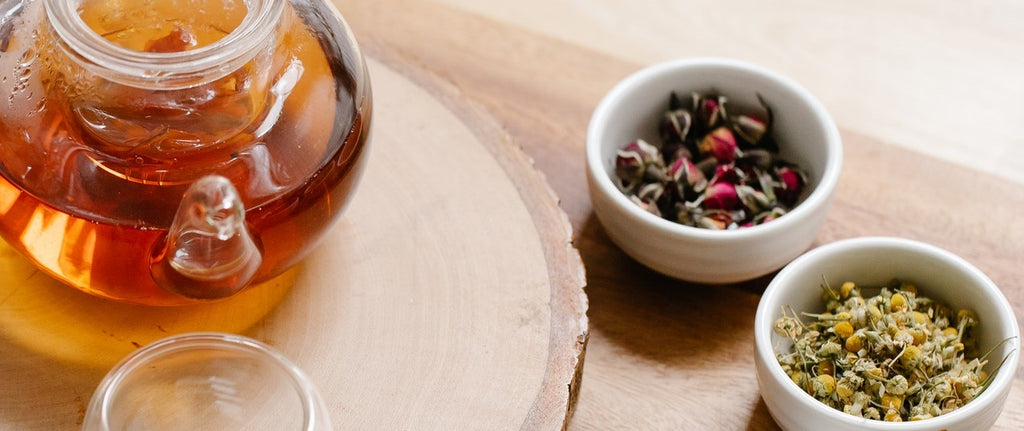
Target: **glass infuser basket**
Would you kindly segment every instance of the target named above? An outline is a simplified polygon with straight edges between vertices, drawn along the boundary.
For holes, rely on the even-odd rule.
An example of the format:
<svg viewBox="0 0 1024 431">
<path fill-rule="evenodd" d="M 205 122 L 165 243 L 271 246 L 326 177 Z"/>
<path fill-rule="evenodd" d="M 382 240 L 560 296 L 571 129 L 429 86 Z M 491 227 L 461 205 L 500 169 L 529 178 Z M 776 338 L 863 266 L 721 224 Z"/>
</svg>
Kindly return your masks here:
<svg viewBox="0 0 1024 431">
<path fill-rule="evenodd" d="M 351 196 L 364 165 L 371 120 L 371 92 L 365 64 L 347 24 L 326 0 L 0 0 L 0 236 L 46 272 L 75 288 L 103 297 L 149 305 L 175 305 L 227 297 L 276 275 L 300 261 L 328 231 Z"/>
</svg>

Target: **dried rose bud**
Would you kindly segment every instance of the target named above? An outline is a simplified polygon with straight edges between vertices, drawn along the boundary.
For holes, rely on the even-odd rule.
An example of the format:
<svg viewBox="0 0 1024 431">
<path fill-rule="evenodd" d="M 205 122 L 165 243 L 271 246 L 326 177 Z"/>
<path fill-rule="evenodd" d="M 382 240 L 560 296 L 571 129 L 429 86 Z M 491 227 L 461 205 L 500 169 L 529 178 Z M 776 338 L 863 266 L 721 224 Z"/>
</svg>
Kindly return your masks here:
<svg viewBox="0 0 1024 431">
<path fill-rule="evenodd" d="M 692 188 L 701 183 L 706 181 L 706 179 L 701 171 L 688 159 L 682 158 L 677 160 L 668 168 L 667 177 L 671 180 L 681 184 L 686 184 Z"/>
<path fill-rule="evenodd" d="M 778 199 L 788 205 L 792 206 L 796 202 L 800 195 L 806 182 L 802 173 L 788 166 L 777 167 L 775 171 L 778 180 L 774 192 Z"/>
<path fill-rule="evenodd" d="M 768 209 L 772 206 L 772 201 L 762 192 L 748 185 L 739 185 L 735 187 L 737 195 L 744 208 L 754 214 L 757 214 Z"/>
<path fill-rule="evenodd" d="M 669 110 L 665 113 L 659 125 L 659 133 L 663 143 L 676 142 L 684 142 L 689 132 L 692 120 L 690 112 L 683 109 Z"/>
<path fill-rule="evenodd" d="M 767 130 L 767 123 L 763 120 L 754 116 L 744 114 L 736 116 L 733 122 L 733 129 L 740 138 L 752 145 L 757 145 L 764 136 Z"/>
<path fill-rule="evenodd" d="M 720 127 L 715 129 L 706 136 L 699 142 L 698 147 L 702 155 L 710 155 L 715 157 L 721 163 L 726 163 L 731 162 L 737 157 L 738 147 L 734 135 L 727 127 Z"/>
<path fill-rule="evenodd" d="M 755 218 L 754 222 L 758 224 L 762 224 L 777 219 L 788 212 L 784 209 L 779 207 L 775 207 L 768 211 L 764 212 L 760 214 Z"/>
<path fill-rule="evenodd" d="M 673 163 L 674 161 L 682 158 L 693 159 L 693 154 L 691 149 L 687 145 L 682 142 L 672 142 L 668 143 L 665 143 L 662 148 L 662 158 L 669 164 Z"/>
<path fill-rule="evenodd" d="M 633 184 L 638 182 L 642 179 L 645 169 L 645 165 L 640 154 L 635 152 L 619 151 L 616 158 L 615 165 L 615 169 L 616 177 L 625 183 Z"/>
<path fill-rule="evenodd" d="M 641 139 L 639 139 L 630 143 L 617 152 L 616 163 L 616 176 L 628 187 L 641 181 L 645 174 L 655 176 L 659 175 L 658 167 L 663 163 L 660 152 L 657 148 Z"/>
<path fill-rule="evenodd" d="M 775 181 L 770 171 L 758 170 L 756 177 L 761 190 L 769 200 L 774 202 L 778 199 L 774 193 Z"/>
<path fill-rule="evenodd" d="M 716 183 L 723 182 L 735 185 L 739 184 L 741 181 L 741 171 L 735 168 L 734 164 L 728 163 L 724 163 L 716 166 L 714 175 L 710 181 L 712 183 Z"/>
<path fill-rule="evenodd" d="M 642 139 L 637 139 L 624 147 L 620 152 L 634 152 L 640 155 L 645 164 L 655 163 L 661 160 L 661 155 L 658 148 Z"/>
<path fill-rule="evenodd" d="M 639 189 L 636 196 L 643 202 L 653 203 L 658 201 L 664 193 L 664 186 L 660 183 L 649 183 Z"/>
<path fill-rule="evenodd" d="M 703 211 L 701 207 L 688 205 L 683 203 L 678 203 L 675 205 L 676 217 L 676 221 L 682 224 L 690 226 L 696 226 L 698 221 L 703 215 Z"/>
<path fill-rule="evenodd" d="M 717 211 L 714 210 L 705 212 L 703 216 L 697 220 L 697 226 L 707 229 L 718 230 L 724 230 L 734 226 L 734 221 L 732 216 L 726 211 Z"/>
<path fill-rule="evenodd" d="M 726 97 L 711 95 L 704 96 L 694 92 L 694 106 L 695 120 L 701 129 L 709 130 L 717 126 L 725 117 L 725 109 Z"/>
<path fill-rule="evenodd" d="M 706 178 L 713 178 L 717 171 L 717 167 L 719 164 L 718 160 L 712 156 L 711 157 L 707 157 L 696 162 L 697 168 L 702 171 Z"/>
<path fill-rule="evenodd" d="M 653 181 L 658 182 L 665 181 L 666 169 L 663 162 L 659 159 L 656 163 L 652 163 L 648 165 L 645 174 L 644 178 L 649 181 Z"/>
<path fill-rule="evenodd" d="M 707 185 L 707 181 L 703 173 L 694 165 L 690 159 L 685 158 L 681 158 L 676 160 L 667 168 L 665 184 L 667 191 L 667 196 L 670 202 L 680 202 L 684 201 L 689 197 L 696 196 L 703 192 Z"/>
<path fill-rule="evenodd" d="M 629 196 L 630 200 L 645 211 L 650 213 L 656 216 L 661 217 L 661 212 L 657 205 L 650 203 L 645 202 L 641 200 L 635 196 Z"/>
<path fill-rule="evenodd" d="M 732 211 L 740 208 L 740 201 L 736 191 L 736 187 L 732 184 L 724 182 L 720 182 L 709 185 L 704 194 L 704 206 L 710 209 L 718 209 Z"/>
<path fill-rule="evenodd" d="M 774 162 L 775 157 L 773 153 L 765 149 L 757 148 L 753 148 L 751 149 L 743 150 L 741 156 L 736 159 L 737 165 L 753 166 L 762 169 L 767 169 L 771 167 Z"/>
</svg>

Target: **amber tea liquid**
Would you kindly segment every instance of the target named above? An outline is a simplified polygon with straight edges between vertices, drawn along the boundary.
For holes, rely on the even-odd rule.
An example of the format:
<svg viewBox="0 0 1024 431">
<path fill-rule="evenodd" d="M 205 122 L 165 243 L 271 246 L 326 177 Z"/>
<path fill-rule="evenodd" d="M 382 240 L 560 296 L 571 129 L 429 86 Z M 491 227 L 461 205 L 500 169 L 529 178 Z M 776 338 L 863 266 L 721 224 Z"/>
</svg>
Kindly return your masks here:
<svg viewBox="0 0 1024 431">
<path fill-rule="evenodd" d="M 353 43 L 331 11 L 318 2 L 285 4 L 274 48 L 258 54 L 257 61 L 204 85 L 170 91 L 136 88 L 99 80 L 76 68 L 54 48 L 54 35 L 47 33 L 42 1 L 2 2 L 0 24 L 0 236 L 56 278 L 98 296 L 145 304 L 174 305 L 193 301 L 160 289 L 151 272 L 152 263 L 161 260 L 167 232 L 186 188 L 198 177 L 213 173 L 229 178 L 246 206 L 246 223 L 264 256 L 253 282 L 269 279 L 297 262 L 331 226 L 355 187 L 369 128 L 370 97 L 361 62 L 342 47 Z M 128 12 L 107 9 L 123 3 L 87 0 L 79 6 L 80 16 L 94 31 L 115 44 L 139 52 L 165 53 L 203 49 L 229 34 L 245 19 L 245 3 L 235 0 L 158 0 Z"/>
</svg>

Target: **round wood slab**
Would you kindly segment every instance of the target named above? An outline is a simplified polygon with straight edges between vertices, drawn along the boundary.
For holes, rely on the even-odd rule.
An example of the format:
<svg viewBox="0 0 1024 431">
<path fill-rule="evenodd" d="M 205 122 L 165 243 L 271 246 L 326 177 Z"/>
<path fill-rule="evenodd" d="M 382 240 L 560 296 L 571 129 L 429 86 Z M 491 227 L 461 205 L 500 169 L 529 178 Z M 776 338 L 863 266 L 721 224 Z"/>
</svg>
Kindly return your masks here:
<svg viewBox="0 0 1024 431">
<path fill-rule="evenodd" d="M 460 102 L 450 88 L 426 88 L 378 62 L 369 61 L 375 102 L 369 164 L 355 197 L 328 238 L 302 265 L 271 281 L 223 302 L 176 308 L 151 308 L 105 301 L 74 291 L 46 277 L 0 242 L 0 382 L 0 429 L 45 430 L 78 429 L 94 388 L 107 370 L 126 354 L 143 345 L 175 333 L 210 330 L 245 334 L 271 344 L 299 365 L 319 385 L 337 429 L 563 429 L 571 416 L 580 382 L 587 327 L 583 267 L 571 242 L 571 229 L 554 196 L 531 162 L 483 111 Z"/>
</svg>

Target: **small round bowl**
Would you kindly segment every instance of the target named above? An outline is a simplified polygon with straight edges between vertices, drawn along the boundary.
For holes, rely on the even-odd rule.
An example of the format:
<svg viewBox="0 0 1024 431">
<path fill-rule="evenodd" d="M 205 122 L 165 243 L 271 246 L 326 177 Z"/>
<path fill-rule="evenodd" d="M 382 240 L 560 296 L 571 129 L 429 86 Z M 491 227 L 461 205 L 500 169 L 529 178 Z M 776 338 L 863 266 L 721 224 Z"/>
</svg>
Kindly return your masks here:
<svg viewBox="0 0 1024 431">
<path fill-rule="evenodd" d="M 154 431 L 177 430 L 185 431 L 242 429 L 261 430 L 330 431 L 331 425 L 325 406 L 317 390 L 300 369 L 279 353 L 261 342 L 242 336 L 220 333 L 189 333 L 166 338 L 137 350 L 112 369 L 102 381 L 92 398 L 83 423 L 83 431 L 150 430 Z"/>
<path fill-rule="evenodd" d="M 704 58 L 679 60 L 655 65 L 635 73 L 616 85 L 597 106 L 589 123 L 586 145 L 586 161 L 589 190 L 594 211 L 612 240 L 631 257 L 654 270 L 675 278 L 707 284 L 726 284 L 752 279 L 779 269 L 808 248 L 825 220 L 841 170 L 842 158 L 841 140 L 837 128 L 824 108 L 810 93 L 791 80 L 764 68 L 733 60 Z M 744 110 L 759 107 L 757 96 L 761 94 L 774 112 L 773 135 L 779 143 L 781 157 L 802 167 L 807 173 L 809 194 L 792 211 L 771 222 L 747 228 L 717 231 L 686 226 L 653 215 L 636 206 L 613 182 L 616 152 L 630 142 L 639 138 L 651 142 L 658 141 L 657 126 L 672 90 L 681 95 L 712 90 L 726 96 L 730 107 Z"/>
<path fill-rule="evenodd" d="M 949 429 L 954 430 L 987 430 L 995 422 L 1005 403 L 1019 361 L 1020 333 L 1012 308 L 997 286 L 978 269 L 949 252 L 927 244 L 899 238 L 869 237 L 837 241 L 812 250 L 790 263 L 775 276 L 760 300 L 754 323 L 756 373 L 761 395 L 775 421 L 785 430 L 848 430 L 909 431 Z M 824 310 L 820 286 L 824 278 L 833 288 L 851 280 L 859 285 L 883 285 L 894 278 L 912 282 L 919 288 L 920 294 L 945 303 L 953 309 L 966 308 L 974 311 L 979 320 L 977 331 L 980 352 L 992 350 L 985 369 L 990 373 L 999 367 L 990 385 L 981 395 L 952 412 L 925 420 L 896 423 L 865 419 L 844 413 L 816 400 L 793 383 L 776 360 L 776 352 L 789 350 L 791 341 L 772 332 L 774 321 L 779 318 L 783 307 L 797 311 L 819 312 Z"/>
</svg>

